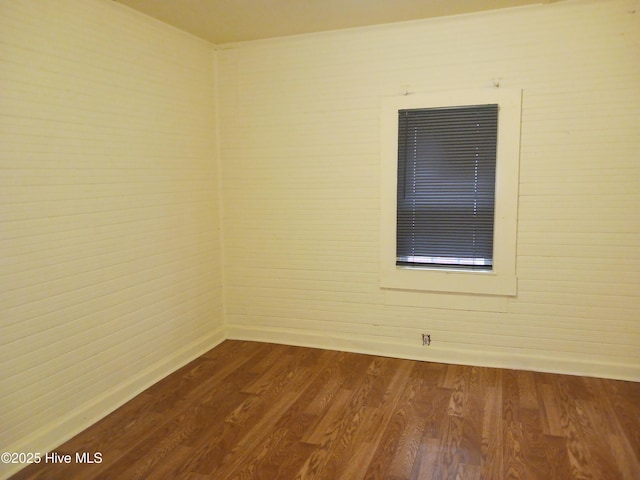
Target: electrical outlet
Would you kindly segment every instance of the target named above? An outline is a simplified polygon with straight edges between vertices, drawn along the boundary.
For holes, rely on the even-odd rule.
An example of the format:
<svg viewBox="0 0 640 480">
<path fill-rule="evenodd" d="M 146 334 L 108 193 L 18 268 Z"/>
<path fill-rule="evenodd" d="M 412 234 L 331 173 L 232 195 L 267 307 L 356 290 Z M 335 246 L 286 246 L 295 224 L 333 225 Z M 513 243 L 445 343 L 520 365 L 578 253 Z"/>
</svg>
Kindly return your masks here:
<svg viewBox="0 0 640 480">
<path fill-rule="evenodd" d="M 422 337 L 422 342 L 423 346 L 429 346 L 431 342 L 431 338 L 430 334 L 424 334 L 423 332 Z"/>
</svg>

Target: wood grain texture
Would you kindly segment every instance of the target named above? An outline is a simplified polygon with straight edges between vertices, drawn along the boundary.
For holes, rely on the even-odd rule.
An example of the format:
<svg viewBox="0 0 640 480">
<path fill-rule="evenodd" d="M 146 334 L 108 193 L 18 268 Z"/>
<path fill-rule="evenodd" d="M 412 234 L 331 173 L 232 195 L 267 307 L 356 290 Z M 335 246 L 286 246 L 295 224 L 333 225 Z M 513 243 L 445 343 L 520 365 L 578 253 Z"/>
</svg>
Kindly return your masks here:
<svg viewBox="0 0 640 480">
<path fill-rule="evenodd" d="M 227 341 L 156 384 L 55 451 L 61 454 L 102 453 L 103 462 L 94 464 L 32 464 L 13 476 L 10 480 L 180 479 L 204 480 L 297 479 L 393 480 L 600 479 L 638 480 L 640 470 L 640 383 L 552 374 L 422 362 L 308 348 L 241 341 Z"/>
</svg>

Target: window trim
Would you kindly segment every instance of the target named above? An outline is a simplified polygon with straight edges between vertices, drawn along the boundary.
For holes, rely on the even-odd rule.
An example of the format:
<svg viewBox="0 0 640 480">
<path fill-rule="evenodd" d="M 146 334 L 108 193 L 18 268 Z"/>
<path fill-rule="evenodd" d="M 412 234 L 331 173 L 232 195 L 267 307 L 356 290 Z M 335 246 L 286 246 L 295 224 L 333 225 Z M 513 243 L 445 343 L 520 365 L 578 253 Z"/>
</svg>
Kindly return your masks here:
<svg viewBox="0 0 640 480">
<path fill-rule="evenodd" d="M 381 183 L 380 284 L 382 288 L 408 290 L 514 296 L 517 292 L 516 257 L 520 138 L 522 90 L 516 89 L 492 88 L 492 89 L 435 93 L 431 94 L 413 94 L 382 98 L 381 136 Z M 494 103 L 499 105 L 494 224 L 493 267 L 492 271 L 478 271 L 436 268 L 396 267 L 396 224 L 398 149 L 398 111 L 403 109 L 428 108 L 483 104 Z"/>
</svg>

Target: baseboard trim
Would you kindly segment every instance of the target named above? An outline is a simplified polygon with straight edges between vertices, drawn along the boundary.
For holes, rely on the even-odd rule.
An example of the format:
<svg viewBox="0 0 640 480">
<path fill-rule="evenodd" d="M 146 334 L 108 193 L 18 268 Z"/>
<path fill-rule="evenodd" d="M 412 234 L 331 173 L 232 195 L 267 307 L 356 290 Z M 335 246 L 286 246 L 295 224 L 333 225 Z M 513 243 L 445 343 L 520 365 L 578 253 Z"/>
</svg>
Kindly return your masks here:
<svg viewBox="0 0 640 480">
<path fill-rule="evenodd" d="M 427 348 L 420 345 L 413 346 L 360 335 L 293 331 L 289 329 L 244 327 L 227 325 L 226 334 L 228 339 L 257 341 L 325 349 L 434 362 L 521 370 L 594 377 L 640 382 L 640 366 L 631 364 L 600 363 L 556 357 L 494 352 L 468 351 L 464 350 L 444 348 L 433 345 Z"/>
<path fill-rule="evenodd" d="M 170 374 L 224 341 L 226 337 L 224 328 L 220 327 L 209 335 L 189 344 L 183 348 L 154 365 L 134 376 L 126 383 L 108 391 L 102 395 L 85 404 L 80 406 L 68 416 L 53 423 L 48 424 L 16 444 L 6 447 L 4 451 L 15 452 L 39 452 L 43 454 L 52 450 L 106 416 L 140 393 Z M 0 478 L 7 478 L 27 466 L 24 464 L 0 464 Z"/>
</svg>

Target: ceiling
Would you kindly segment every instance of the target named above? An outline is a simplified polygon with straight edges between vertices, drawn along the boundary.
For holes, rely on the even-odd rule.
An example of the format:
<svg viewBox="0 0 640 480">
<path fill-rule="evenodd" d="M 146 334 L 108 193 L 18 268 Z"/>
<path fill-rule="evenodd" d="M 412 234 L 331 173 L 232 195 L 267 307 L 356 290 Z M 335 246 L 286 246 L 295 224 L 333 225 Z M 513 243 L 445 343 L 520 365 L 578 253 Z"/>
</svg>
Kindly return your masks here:
<svg viewBox="0 0 640 480">
<path fill-rule="evenodd" d="M 533 4 L 547 3 L 554 0 L 113 0 L 216 44 L 253 40 L 324 31 L 475 12 Z"/>
</svg>

